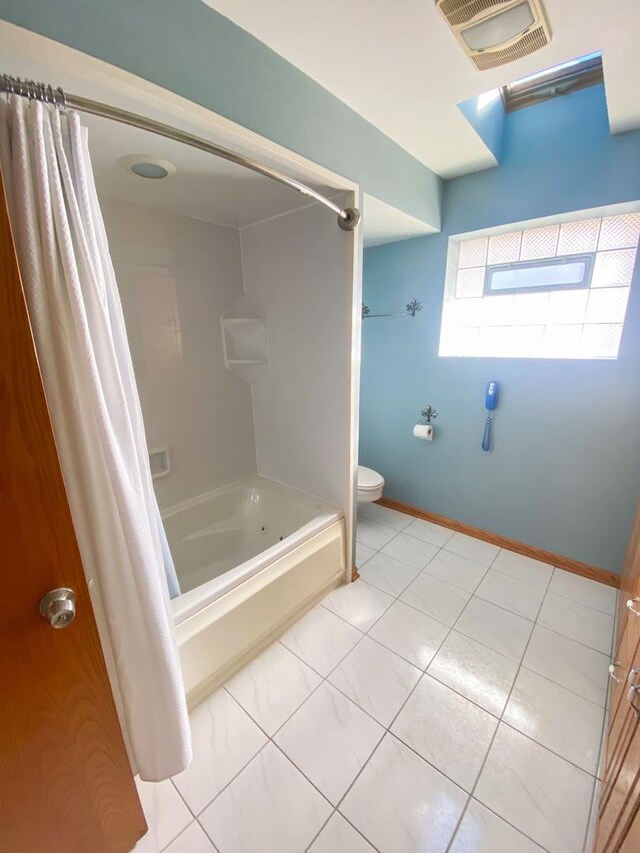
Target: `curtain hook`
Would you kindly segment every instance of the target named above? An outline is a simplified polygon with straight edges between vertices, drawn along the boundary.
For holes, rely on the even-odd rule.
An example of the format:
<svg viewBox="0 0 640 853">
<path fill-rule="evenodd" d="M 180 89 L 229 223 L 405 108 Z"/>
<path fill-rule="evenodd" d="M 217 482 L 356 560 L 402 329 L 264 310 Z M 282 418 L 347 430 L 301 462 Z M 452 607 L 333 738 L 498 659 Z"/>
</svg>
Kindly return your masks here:
<svg viewBox="0 0 640 853">
<path fill-rule="evenodd" d="M 67 106 L 65 93 L 61 87 L 57 87 L 54 93 L 54 102 L 59 109 L 64 112 Z"/>
</svg>

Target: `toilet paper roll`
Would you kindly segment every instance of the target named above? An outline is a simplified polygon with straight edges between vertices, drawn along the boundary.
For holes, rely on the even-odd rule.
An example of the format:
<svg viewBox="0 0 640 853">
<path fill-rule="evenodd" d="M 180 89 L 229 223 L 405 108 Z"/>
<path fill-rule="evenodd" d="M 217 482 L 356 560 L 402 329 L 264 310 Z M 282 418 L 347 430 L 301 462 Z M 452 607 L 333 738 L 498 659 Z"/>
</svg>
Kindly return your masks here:
<svg viewBox="0 0 640 853">
<path fill-rule="evenodd" d="M 433 425 L 429 424 L 415 424 L 413 431 L 413 435 L 417 438 L 424 440 L 432 440 L 433 436 Z"/>
</svg>

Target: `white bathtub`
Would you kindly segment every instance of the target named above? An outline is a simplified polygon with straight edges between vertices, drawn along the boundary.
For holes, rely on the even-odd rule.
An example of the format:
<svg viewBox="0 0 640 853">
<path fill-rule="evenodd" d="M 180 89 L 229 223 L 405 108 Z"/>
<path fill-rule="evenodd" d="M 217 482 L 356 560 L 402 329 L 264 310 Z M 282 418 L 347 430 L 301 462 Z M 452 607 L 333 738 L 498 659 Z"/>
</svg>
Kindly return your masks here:
<svg viewBox="0 0 640 853">
<path fill-rule="evenodd" d="M 296 618 L 322 594 L 345 579 L 345 547 L 342 514 L 339 509 L 304 493 L 257 475 L 188 501 L 162 513 L 182 593 L 172 604 L 187 693 L 191 706 L 199 701 Z"/>
</svg>

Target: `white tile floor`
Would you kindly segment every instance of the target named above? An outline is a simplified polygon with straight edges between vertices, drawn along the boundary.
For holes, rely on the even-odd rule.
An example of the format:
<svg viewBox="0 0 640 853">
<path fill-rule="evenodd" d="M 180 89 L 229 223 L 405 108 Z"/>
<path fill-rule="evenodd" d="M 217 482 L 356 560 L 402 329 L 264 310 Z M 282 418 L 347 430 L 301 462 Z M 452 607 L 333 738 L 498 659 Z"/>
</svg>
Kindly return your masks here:
<svg viewBox="0 0 640 853">
<path fill-rule="evenodd" d="M 192 713 L 195 757 L 190 768 L 170 782 L 138 784 L 151 831 L 135 849 L 141 853 L 375 853 L 445 853 L 584 853 L 599 759 L 615 603 L 615 590 L 474 539 L 376 505 L 365 505 L 358 529 L 358 562 L 362 580 L 336 590 Z"/>
</svg>

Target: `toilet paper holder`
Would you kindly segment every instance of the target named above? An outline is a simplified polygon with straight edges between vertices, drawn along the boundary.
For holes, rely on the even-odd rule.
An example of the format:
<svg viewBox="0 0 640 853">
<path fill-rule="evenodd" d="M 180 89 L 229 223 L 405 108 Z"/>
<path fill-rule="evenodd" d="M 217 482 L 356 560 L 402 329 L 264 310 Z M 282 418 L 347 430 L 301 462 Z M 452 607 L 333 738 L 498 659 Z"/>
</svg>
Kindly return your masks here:
<svg viewBox="0 0 640 853">
<path fill-rule="evenodd" d="M 428 405 L 421 411 L 421 415 L 423 419 L 423 423 L 430 424 L 434 419 L 438 417 L 438 413 L 432 405 Z"/>
<path fill-rule="evenodd" d="M 421 412 L 422 420 L 417 423 L 413 429 L 413 436 L 422 440 L 433 441 L 434 429 L 432 422 L 439 415 L 432 405 L 427 405 Z"/>
</svg>

